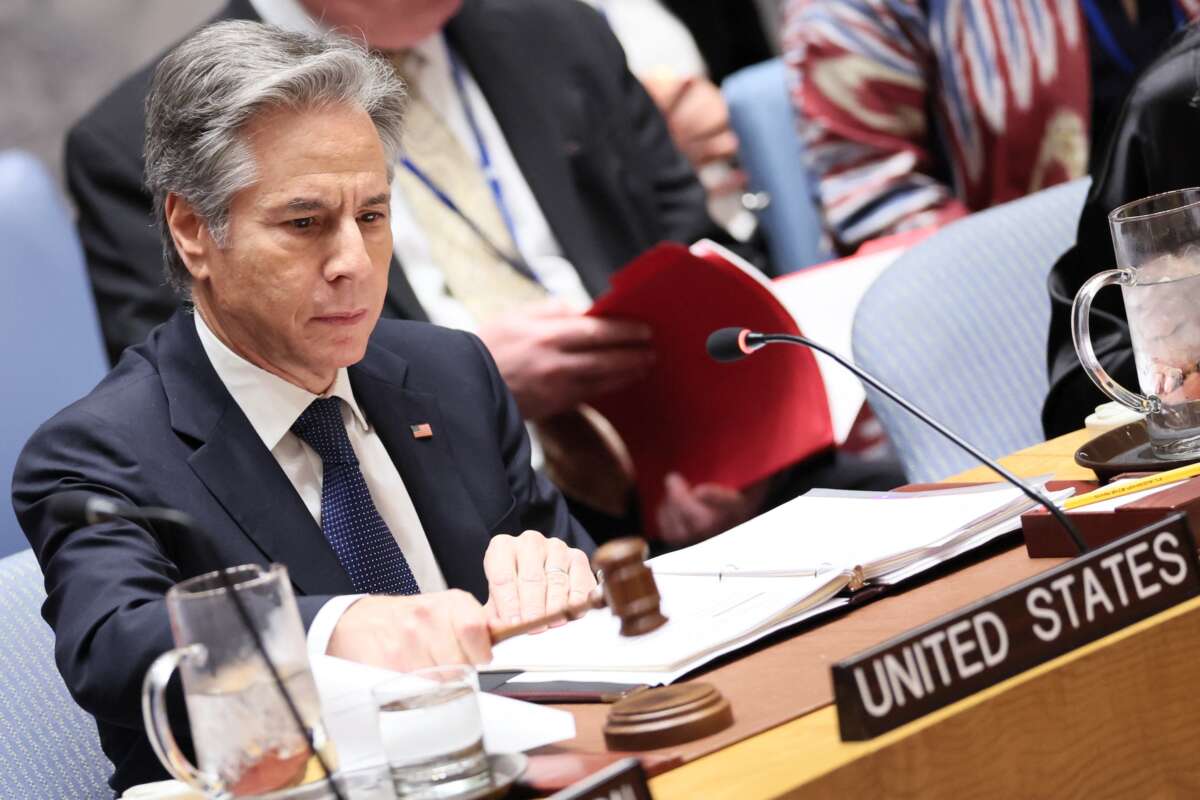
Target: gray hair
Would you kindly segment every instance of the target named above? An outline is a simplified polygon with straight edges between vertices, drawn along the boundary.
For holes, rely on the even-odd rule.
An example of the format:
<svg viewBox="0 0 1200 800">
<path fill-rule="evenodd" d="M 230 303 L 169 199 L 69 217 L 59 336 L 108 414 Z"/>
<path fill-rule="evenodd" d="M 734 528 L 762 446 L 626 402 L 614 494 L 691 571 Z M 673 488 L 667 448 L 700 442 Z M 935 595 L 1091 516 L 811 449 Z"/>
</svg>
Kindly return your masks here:
<svg viewBox="0 0 1200 800">
<path fill-rule="evenodd" d="M 145 184 L 153 196 L 154 214 L 162 241 L 167 282 L 184 296 L 190 295 L 190 275 L 172 240 L 164 212 L 166 197 L 173 192 L 188 202 L 202 219 L 219 248 L 227 245 L 228 213 L 234 195 L 256 181 L 256 164 L 241 131 L 261 112 L 281 108 L 299 110 L 342 104 L 359 107 L 370 115 L 387 155 L 389 173 L 400 148 L 405 90 L 388 61 L 368 53 L 363 45 L 336 33 L 303 34 L 249 21 L 224 21 L 203 28 L 171 51 L 156 68 L 146 103 L 145 154 Z"/>
</svg>

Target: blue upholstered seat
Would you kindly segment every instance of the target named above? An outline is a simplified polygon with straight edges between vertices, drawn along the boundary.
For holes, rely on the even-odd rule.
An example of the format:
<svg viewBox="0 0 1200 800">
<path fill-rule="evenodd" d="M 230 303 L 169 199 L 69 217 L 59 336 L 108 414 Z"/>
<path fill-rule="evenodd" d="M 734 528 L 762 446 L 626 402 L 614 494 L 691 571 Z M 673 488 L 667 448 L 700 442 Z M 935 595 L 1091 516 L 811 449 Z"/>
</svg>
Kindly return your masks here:
<svg viewBox="0 0 1200 800">
<path fill-rule="evenodd" d="M 106 782 L 113 769 L 100 749 L 95 723 L 70 697 L 53 660 L 53 634 L 38 612 L 44 597 L 42 577 L 32 551 L 28 549 L 0 560 L 0 798 L 7 800 L 87 800 L 114 796 Z"/>
<path fill-rule="evenodd" d="M 739 159 L 748 176 L 750 192 L 765 192 L 770 199 L 769 205 L 758 213 L 776 272 L 787 273 L 828 260 L 833 257 L 823 245 L 820 217 L 814 203 L 808 175 L 803 163 L 802 146 L 789 96 L 787 70 L 779 58 L 739 70 L 723 82 L 722 91 L 729 108 L 731 126 L 739 138 Z"/>
<path fill-rule="evenodd" d="M 98 323 L 73 220 L 49 174 L 34 157 L 18 151 L 0 152 L 0 283 L 0 362 L 3 366 L 3 412 L 0 416 L 0 483 L 4 488 L 4 502 L 0 502 L 0 557 L 27 547 L 7 498 L 15 461 L 26 440 L 42 422 L 92 388 L 107 370 Z"/>
<path fill-rule="evenodd" d="M 1039 412 L 1047 390 L 1046 341 L 1050 310 L 1046 284 L 1049 271 L 1059 256 L 1072 245 L 1089 181 L 1082 178 L 970 216 L 950 225 L 905 253 L 872 284 L 858 309 L 853 327 L 853 349 L 856 362 L 987 454 L 997 457 L 1044 440 Z M 974 465 L 973 459 L 897 406 L 868 388 L 868 398 L 881 421 L 911 482 L 935 481 Z"/>
</svg>

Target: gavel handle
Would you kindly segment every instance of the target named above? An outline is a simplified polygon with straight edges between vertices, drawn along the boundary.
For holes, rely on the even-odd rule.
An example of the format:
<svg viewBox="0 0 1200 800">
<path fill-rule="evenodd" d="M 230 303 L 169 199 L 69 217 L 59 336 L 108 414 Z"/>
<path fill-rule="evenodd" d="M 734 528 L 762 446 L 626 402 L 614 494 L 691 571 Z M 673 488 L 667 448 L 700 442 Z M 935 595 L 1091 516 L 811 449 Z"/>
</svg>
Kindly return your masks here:
<svg viewBox="0 0 1200 800">
<path fill-rule="evenodd" d="M 598 586 L 585 600 L 573 605 L 569 605 L 557 612 L 515 625 L 493 630 L 491 636 L 492 644 L 494 645 L 513 637 L 562 621 L 570 621 L 578 619 L 591 610 L 606 606 L 605 597 Z"/>
</svg>

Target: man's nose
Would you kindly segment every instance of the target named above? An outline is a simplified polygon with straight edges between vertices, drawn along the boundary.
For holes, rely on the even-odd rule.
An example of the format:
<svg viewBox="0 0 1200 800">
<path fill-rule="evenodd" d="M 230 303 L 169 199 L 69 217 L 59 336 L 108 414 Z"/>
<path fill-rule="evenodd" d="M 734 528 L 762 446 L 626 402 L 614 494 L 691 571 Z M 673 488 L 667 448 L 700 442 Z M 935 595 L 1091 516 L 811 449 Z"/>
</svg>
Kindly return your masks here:
<svg viewBox="0 0 1200 800">
<path fill-rule="evenodd" d="M 360 278 L 371 271 L 372 263 L 362 231 L 356 219 L 352 218 L 339 224 L 326 265 L 326 279 L 332 281 L 341 277 Z"/>
</svg>

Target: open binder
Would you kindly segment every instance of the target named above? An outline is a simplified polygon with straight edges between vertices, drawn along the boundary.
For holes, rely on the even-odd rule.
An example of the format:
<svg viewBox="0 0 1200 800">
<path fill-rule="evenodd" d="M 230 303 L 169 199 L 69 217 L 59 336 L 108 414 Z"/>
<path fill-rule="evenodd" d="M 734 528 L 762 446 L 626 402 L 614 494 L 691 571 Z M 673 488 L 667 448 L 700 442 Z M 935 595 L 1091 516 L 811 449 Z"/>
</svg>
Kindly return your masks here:
<svg viewBox="0 0 1200 800">
<path fill-rule="evenodd" d="M 1034 503 L 1013 487 L 991 486 L 909 493 L 811 492 L 712 539 L 650 561 L 669 623 L 642 637 L 619 637 L 619 622 L 605 609 L 591 612 L 582 619 L 540 634 L 506 641 L 495 648 L 493 662 L 484 670 L 527 672 L 509 683 L 570 680 L 621 683 L 668 683 L 708 661 L 782 629 L 849 605 L 858 592 L 894 585 L 1019 528 L 1019 515 Z"/>
</svg>

